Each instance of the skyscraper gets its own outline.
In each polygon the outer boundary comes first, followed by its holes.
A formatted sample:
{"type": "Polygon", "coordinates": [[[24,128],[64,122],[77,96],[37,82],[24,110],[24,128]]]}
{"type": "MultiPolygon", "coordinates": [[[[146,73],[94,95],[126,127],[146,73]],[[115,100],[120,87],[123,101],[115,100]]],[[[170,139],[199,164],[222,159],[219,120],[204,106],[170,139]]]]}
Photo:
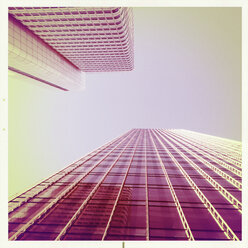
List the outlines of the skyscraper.
{"type": "Polygon", "coordinates": [[[63,90],[77,89],[84,87],[83,72],[101,72],[124,71],[130,71],[134,68],[133,29],[133,21],[132,8],[120,7],[105,8],[59,7],[9,7],[9,69],[63,90]]]}
{"type": "Polygon", "coordinates": [[[184,130],[148,129],[133,129],[82,158],[13,199],[9,203],[9,240],[16,240],[241,240],[241,219],[242,215],[241,192],[242,187],[241,180],[241,143],[225,139],[184,130]]]}

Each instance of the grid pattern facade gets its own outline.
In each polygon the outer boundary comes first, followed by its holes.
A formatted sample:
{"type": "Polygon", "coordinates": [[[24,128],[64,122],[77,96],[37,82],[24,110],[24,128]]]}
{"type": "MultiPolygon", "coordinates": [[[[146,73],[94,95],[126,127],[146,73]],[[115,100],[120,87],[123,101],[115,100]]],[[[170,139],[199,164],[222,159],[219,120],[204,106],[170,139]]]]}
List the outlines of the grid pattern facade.
{"type": "Polygon", "coordinates": [[[241,143],[220,138],[183,130],[149,129],[133,129],[89,154],[15,198],[9,202],[9,240],[16,240],[241,240],[241,218],[242,214],[241,193],[241,143]]]}
{"type": "Polygon", "coordinates": [[[131,8],[102,8],[48,7],[9,7],[9,13],[48,44],[79,68],[81,70],[87,72],[125,71],[133,70],[133,17],[131,8]]]}
{"type": "Polygon", "coordinates": [[[8,61],[9,69],[49,85],[65,91],[77,89],[83,89],[85,81],[84,77],[84,73],[48,45],[24,26],[13,18],[14,17],[9,16],[8,35],[8,61]]]}

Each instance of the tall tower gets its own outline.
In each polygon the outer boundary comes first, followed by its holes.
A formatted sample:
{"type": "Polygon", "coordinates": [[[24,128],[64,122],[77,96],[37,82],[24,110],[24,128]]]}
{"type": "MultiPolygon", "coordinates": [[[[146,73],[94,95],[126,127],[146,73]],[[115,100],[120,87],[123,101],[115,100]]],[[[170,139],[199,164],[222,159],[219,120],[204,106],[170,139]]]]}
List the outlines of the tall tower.
{"type": "Polygon", "coordinates": [[[184,130],[148,129],[133,129],[84,157],[13,199],[9,203],[9,240],[16,240],[241,240],[241,215],[242,211],[241,196],[241,143],[221,138],[184,130]]]}
{"type": "Polygon", "coordinates": [[[133,17],[132,8],[122,7],[98,7],[94,8],[72,7],[9,7],[9,55],[8,64],[10,70],[36,80],[64,91],[84,89],[85,81],[85,73],[90,72],[105,72],[132,71],[134,67],[134,38],[133,17]]]}

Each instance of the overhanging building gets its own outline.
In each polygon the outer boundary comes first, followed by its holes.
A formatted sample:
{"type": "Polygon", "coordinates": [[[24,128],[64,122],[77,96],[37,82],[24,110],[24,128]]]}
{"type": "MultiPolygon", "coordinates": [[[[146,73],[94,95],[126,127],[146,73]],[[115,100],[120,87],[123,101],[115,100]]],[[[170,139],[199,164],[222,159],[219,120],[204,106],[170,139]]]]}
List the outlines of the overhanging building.
{"type": "Polygon", "coordinates": [[[133,22],[132,8],[121,7],[103,8],[61,7],[9,7],[9,69],[16,72],[62,90],[76,90],[84,88],[85,81],[84,76],[84,72],[100,72],[129,71],[133,70],[134,65],[133,22]]]}
{"type": "Polygon", "coordinates": [[[241,196],[241,143],[234,141],[207,135],[184,130],[146,129],[133,129],[82,158],[13,199],[9,203],[9,240],[241,240],[241,216],[242,211],[241,196]]]}

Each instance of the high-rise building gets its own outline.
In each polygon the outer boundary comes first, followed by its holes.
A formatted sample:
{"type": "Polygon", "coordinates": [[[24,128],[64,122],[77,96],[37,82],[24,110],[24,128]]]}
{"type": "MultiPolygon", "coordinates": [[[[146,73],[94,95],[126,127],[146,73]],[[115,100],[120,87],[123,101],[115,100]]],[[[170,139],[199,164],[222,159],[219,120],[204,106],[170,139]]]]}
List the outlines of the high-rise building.
{"type": "Polygon", "coordinates": [[[241,240],[241,219],[242,215],[241,192],[241,143],[234,141],[184,130],[148,129],[133,129],[75,162],[22,194],[12,199],[9,203],[9,240],[16,240],[241,240]]]}
{"type": "Polygon", "coordinates": [[[79,89],[84,87],[83,72],[101,72],[124,71],[131,71],[134,66],[133,32],[133,21],[132,8],[120,7],[105,8],[59,7],[9,7],[9,69],[63,90],[79,89]]]}

